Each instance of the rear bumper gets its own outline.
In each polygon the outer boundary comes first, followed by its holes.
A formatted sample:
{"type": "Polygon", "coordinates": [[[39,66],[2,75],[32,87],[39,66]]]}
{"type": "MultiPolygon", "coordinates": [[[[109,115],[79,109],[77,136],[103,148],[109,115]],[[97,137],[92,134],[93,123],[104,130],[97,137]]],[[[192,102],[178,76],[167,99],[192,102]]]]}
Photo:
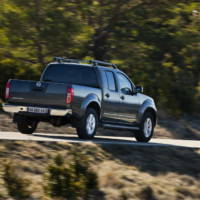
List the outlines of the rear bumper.
{"type": "MultiPolygon", "coordinates": [[[[3,104],[3,109],[5,112],[14,113],[27,113],[28,111],[28,106],[21,106],[9,104],[3,104]]],[[[68,114],[72,114],[72,110],[70,109],[59,109],[49,108],[49,115],[52,116],[66,116],[68,114]]]]}

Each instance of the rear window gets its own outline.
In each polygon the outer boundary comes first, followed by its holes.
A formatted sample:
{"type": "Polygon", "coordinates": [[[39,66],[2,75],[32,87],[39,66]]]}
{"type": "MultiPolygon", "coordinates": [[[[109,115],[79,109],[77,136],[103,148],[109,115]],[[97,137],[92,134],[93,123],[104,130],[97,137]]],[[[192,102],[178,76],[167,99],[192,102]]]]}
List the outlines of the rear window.
{"type": "Polygon", "coordinates": [[[44,73],[43,77],[43,81],[53,82],[62,83],[68,83],[80,85],[90,86],[94,87],[98,87],[98,84],[96,74],[93,68],[85,66],[68,64],[50,64],[44,73]]]}

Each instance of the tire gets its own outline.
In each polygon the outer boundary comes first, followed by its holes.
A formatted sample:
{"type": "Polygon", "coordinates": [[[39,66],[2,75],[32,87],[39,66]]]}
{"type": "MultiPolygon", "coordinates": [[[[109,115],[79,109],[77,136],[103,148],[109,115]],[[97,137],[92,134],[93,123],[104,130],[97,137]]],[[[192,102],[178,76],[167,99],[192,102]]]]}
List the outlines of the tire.
{"type": "Polygon", "coordinates": [[[35,121],[25,120],[23,121],[17,122],[17,125],[18,131],[22,133],[23,134],[31,134],[36,131],[37,125],[38,123],[35,121]]]}
{"type": "Polygon", "coordinates": [[[150,140],[152,137],[154,132],[155,122],[153,115],[151,113],[147,112],[148,113],[145,113],[142,119],[140,126],[140,130],[136,132],[135,133],[135,137],[138,142],[146,142],[150,141],[150,140]]]}
{"type": "Polygon", "coordinates": [[[95,135],[97,130],[98,124],[98,117],[97,113],[94,109],[90,108],[88,108],[85,115],[82,120],[78,123],[77,128],[76,126],[77,133],[80,139],[92,139],[95,135]]]}

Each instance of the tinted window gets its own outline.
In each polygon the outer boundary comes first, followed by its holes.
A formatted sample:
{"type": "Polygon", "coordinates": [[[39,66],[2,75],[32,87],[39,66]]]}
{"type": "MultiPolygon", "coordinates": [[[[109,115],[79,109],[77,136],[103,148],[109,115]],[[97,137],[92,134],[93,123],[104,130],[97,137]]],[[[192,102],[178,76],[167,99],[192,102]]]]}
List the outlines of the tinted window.
{"type": "Polygon", "coordinates": [[[116,86],[114,76],[115,75],[111,72],[106,71],[106,73],[105,71],[107,79],[108,85],[108,89],[111,90],[116,91],[116,86]]]}
{"type": "Polygon", "coordinates": [[[96,87],[98,86],[97,81],[96,74],[93,68],[85,66],[68,64],[51,64],[53,65],[49,65],[49,66],[45,72],[43,77],[43,81],[47,81],[61,83],[69,83],[81,85],[92,86],[96,87]]]}
{"type": "Polygon", "coordinates": [[[119,73],[117,74],[118,78],[121,92],[128,95],[132,94],[132,85],[128,78],[123,75],[124,74],[119,73]]]}

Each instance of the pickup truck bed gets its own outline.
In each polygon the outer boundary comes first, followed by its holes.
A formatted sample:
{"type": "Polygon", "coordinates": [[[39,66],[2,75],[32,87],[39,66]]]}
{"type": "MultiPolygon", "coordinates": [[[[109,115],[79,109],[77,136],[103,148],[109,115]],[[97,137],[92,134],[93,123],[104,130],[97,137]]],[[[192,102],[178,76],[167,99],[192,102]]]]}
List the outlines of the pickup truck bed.
{"type": "Polygon", "coordinates": [[[85,86],[71,84],[63,83],[40,82],[33,81],[15,80],[10,80],[11,90],[10,92],[11,98],[9,98],[8,103],[18,105],[24,106],[39,107],[53,109],[66,109],[73,108],[75,112],[77,110],[81,110],[81,104],[86,97],[91,94],[96,94],[101,99],[102,97],[100,88],[96,88],[85,86]],[[67,104],[66,101],[68,91],[66,91],[70,88],[74,89],[73,90],[73,102],[67,104]]]}

